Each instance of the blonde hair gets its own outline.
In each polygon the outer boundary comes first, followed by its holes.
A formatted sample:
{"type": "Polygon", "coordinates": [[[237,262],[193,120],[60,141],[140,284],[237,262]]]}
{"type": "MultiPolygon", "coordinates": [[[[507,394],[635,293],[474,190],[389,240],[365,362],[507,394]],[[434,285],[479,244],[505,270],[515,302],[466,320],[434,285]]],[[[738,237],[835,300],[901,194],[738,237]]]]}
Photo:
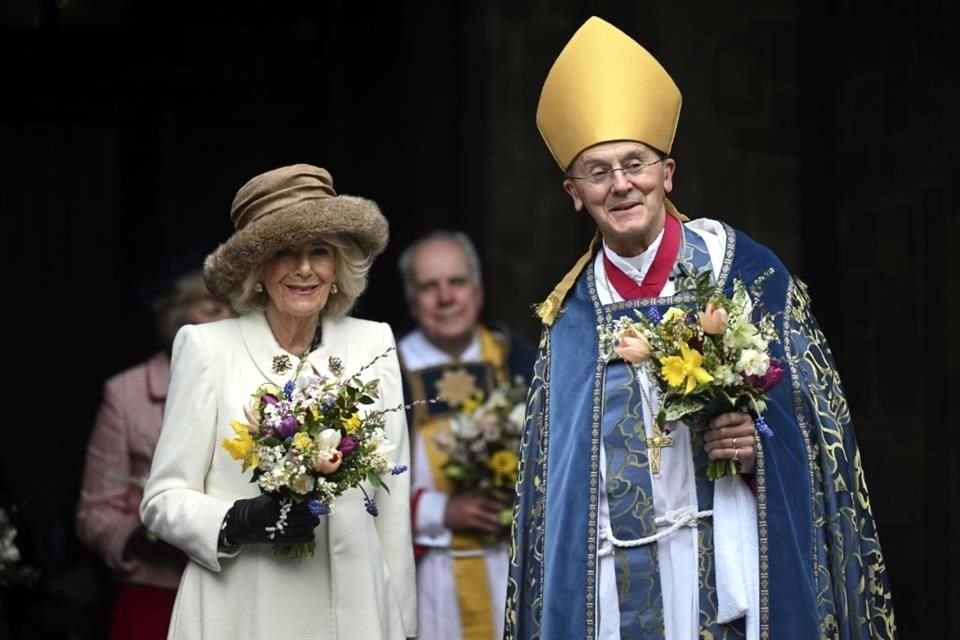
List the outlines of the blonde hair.
{"type": "MultiPolygon", "coordinates": [[[[337,294],[330,295],[320,315],[335,319],[347,315],[368,285],[368,274],[374,260],[374,256],[363,251],[352,236],[340,233],[315,238],[331,245],[335,257],[337,294]]],[[[256,291],[265,265],[273,256],[268,256],[256,268],[252,269],[231,297],[230,303],[240,314],[264,309],[268,300],[267,291],[256,291]]]]}

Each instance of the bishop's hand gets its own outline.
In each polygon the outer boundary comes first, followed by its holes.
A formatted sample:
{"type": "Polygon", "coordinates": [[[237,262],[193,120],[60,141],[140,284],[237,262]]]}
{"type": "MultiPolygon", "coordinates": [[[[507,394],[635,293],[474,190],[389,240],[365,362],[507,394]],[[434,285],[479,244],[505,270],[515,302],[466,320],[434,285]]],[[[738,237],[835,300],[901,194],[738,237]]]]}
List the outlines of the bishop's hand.
{"type": "Polygon", "coordinates": [[[716,416],[709,421],[707,430],[704,437],[705,441],[705,449],[711,460],[729,460],[737,464],[741,474],[748,474],[754,471],[757,441],[757,432],[752,416],[743,412],[726,412],[716,416]]]}

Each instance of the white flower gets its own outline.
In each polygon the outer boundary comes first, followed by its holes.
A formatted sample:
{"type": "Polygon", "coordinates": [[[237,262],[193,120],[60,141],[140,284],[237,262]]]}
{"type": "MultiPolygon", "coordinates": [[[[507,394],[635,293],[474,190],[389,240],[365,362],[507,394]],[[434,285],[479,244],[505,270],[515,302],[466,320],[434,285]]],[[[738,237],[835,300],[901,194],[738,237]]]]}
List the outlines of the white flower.
{"type": "Polygon", "coordinates": [[[297,389],[302,391],[311,387],[318,387],[323,383],[324,379],[318,376],[310,374],[304,374],[297,378],[295,385],[297,389]]]}
{"type": "Polygon", "coordinates": [[[309,474],[301,473],[292,478],[290,485],[292,490],[300,494],[306,494],[313,490],[314,486],[314,479],[309,474]]]}
{"type": "Polygon", "coordinates": [[[737,371],[743,372],[747,375],[758,376],[763,376],[766,372],[769,366],[769,356],[765,353],[752,349],[744,349],[741,353],[736,366],[737,371]]]}
{"type": "Polygon", "coordinates": [[[518,403],[511,411],[508,416],[508,422],[514,427],[517,432],[521,431],[524,423],[526,407],[524,403],[518,403]]]}
{"type": "Polygon", "coordinates": [[[729,365],[720,365],[714,370],[710,372],[718,384],[722,386],[730,386],[736,384],[738,381],[738,376],[733,371],[729,365]]]}
{"type": "Polygon", "coordinates": [[[481,433],[474,419],[459,414],[454,417],[452,426],[455,434],[460,437],[466,439],[472,439],[477,437],[481,433]]]}
{"type": "Polygon", "coordinates": [[[507,402],[506,395],[502,389],[498,388],[491,393],[487,403],[488,406],[492,408],[506,406],[507,402]]]}
{"type": "Polygon", "coordinates": [[[753,302],[748,293],[742,281],[735,279],[734,286],[734,292],[731,300],[732,306],[737,312],[737,321],[751,323],[753,311],[753,302]]]}
{"type": "Polygon", "coordinates": [[[0,512],[4,517],[0,519],[6,527],[0,540],[0,564],[5,563],[14,563],[20,561],[20,554],[18,549],[15,544],[14,540],[17,534],[17,530],[6,522],[5,515],[0,512]]]}
{"type": "Polygon", "coordinates": [[[369,443],[371,447],[371,451],[385,456],[396,447],[388,443],[387,437],[385,431],[381,428],[376,428],[370,433],[369,443]]]}
{"type": "Polygon", "coordinates": [[[476,425],[483,434],[485,440],[490,441],[495,441],[499,436],[500,428],[498,414],[494,411],[488,411],[478,416],[476,420],[476,425]]]}
{"type": "Polygon", "coordinates": [[[318,450],[335,450],[340,443],[342,437],[340,431],[337,429],[324,429],[315,437],[315,448],[318,450]]]}
{"type": "Polygon", "coordinates": [[[750,349],[755,347],[758,336],[758,330],[752,323],[740,321],[730,324],[723,337],[723,341],[725,348],[733,350],[750,349]]]}

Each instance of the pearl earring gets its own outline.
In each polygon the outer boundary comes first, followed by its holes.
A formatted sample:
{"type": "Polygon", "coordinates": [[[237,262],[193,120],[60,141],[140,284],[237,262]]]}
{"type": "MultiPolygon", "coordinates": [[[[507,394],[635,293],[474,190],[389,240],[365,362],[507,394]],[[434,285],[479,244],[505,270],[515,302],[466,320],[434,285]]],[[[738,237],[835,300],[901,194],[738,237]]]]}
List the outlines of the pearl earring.
{"type": "Polygon", "coordinates": [[[331,284],[331,293],[332,295],[336,295],[339,291],[339,289],[336,283],[331,284]]]}
{"type": "Polygon", "coordinates": [[[262,283],[258,282],[257,282],[254,288],[254,290],[258,293],[262,293],[263,291],[263,287],[262,283]]]}

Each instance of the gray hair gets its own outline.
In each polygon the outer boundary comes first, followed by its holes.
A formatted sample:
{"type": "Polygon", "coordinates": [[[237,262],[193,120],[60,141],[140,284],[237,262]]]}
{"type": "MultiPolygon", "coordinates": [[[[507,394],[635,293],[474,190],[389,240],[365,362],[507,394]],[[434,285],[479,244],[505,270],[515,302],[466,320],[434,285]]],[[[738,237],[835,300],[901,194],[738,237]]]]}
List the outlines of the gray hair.
{"type": "Polygon", "coordinates": [[[154,300],[153,305],[157,330],[160,337],[166,346],[172,345],[174,337],[177,331],[184,323],[184,319],[191,303],[210,294],[203,278],[202,269],[194,269],[179,276],[167,291],[154,300]]]}
{"type": "Polygon", "coordinates": [[[479,256],[473,243],[465,233],[458,231],[440,230],[431,231],[406,247],[401,254],[398,261],[398,269],[403,281],[405,294],[408,299],[415,293],[416,287],[413,270],[413,257],[419,247],[427,242],[437,240],[446,240],[458,245],[466,257],[468,268],[468,276],[472,284],[476,286],[482,286],[482,276],[479,256]]]}
{"type": "MultiPolygon", "coordinates": [[[[368,285],[368,274],[374,260],[374,256],[362,250],[355,240],[347,234],[334,234],[318,238],[332,246],[336,265],[336,282],[339,292],[330,295],[321,314],[334,319],[347,315],[368,285]]],[[[250,272],[232,296],[231,303],[240,314],[264,309],[268,301],[267,291],[257,291],[257,285],[260,281],[266,262],[273,257],[269,256],[264,262],[250,272]]]]}

